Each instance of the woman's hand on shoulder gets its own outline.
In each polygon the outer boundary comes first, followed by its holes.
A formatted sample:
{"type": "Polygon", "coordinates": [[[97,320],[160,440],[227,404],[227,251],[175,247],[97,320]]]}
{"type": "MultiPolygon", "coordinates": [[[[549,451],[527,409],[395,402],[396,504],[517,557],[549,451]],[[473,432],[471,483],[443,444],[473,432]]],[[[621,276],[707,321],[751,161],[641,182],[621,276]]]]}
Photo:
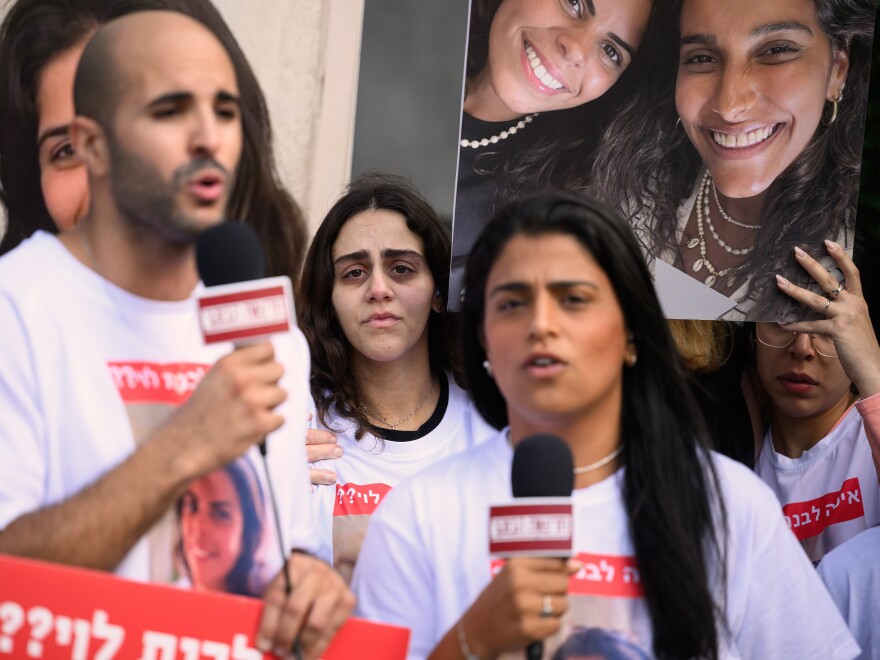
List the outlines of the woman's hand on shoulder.
{"type": "Polygon", "coordinates": [[[863,293],[858,269],[844,249],[832,241],[826,241],[828,252],[840,268],[845,278],[843,283],[839,283],[824,266],[801,250],[795,250],[795,258],[826,294],[822,296],[795,285],[778,275],[778,286],[781,291],[813,310],[825,314],[825,319],[780,325],[786,329],[795,332],[829,336],[833,341],[842,366],[849,379],[856,385],[862,397],[867,397],[880,392],[880,350],[863,293]]]}

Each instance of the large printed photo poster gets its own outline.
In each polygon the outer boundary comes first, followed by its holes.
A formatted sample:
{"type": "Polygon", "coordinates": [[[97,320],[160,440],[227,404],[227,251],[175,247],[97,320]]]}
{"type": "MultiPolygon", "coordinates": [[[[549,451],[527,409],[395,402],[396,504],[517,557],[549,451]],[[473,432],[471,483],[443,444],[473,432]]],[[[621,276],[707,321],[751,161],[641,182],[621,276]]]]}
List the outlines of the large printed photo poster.
{"type": "Polygon", "coordinates": [[[797,319],[801,306],[777,291],[776,274],[804,287],[812,281],[793,256],[799,246],[836,271],[823,242],[830,238],[852,252],[876,5],[873,0],[682,0],[472,0],[462,110],[449,301],[453,309],[459,304],[467,255],[485,223],[506,201],[548,185],[589,192],[616,208],[633,227],[668,317],[743,320],[797,319]]]}

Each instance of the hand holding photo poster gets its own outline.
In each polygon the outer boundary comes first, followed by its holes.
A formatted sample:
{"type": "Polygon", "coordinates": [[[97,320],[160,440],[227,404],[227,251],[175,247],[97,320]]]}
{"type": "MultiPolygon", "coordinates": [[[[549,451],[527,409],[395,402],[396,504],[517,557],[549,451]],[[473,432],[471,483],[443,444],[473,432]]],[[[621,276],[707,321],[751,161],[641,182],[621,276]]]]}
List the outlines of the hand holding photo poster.
{"type": "MultiPolygon", "coordinates": [[[[632,57],[626,72],[603,96],[574,110],[541,113],[512,137],[492,143],[493,132],[485,129],[488,146],[470,147],[475,121],[468,111],[478,78],[470,72],[475,53],[494,50],[498,37],[474,29],[481,15],[477,0],[473,1],[453,243],[453,283],[458,260],[498,205],[532,188],[550,185],[580,189],[612,203],[632,224],[655,276],[658,292],[669,318],[724,318],[734,320],[797,319],[804,313],[777,290],[776,273],[802,286],[810,286],[793,256],[796,245],[833,268],[823,240],[830,239],[852,252],[875,12],[873,0],[653,0],[643,35],[599,20],[632,4],[543,0],[560,17],[536,62],[530,41],[542,34],[532,21],[507,35],[522,45],[521,86],[546,102],[515,105],[512,124],[570,94],[571,70],[582,76],[614,48],[632,57]],[[570,35],[581,35],[577,59],[570,35]],[[630,52],[619,45],[629,35],[630,52]]],[[[633,5],[630,21],[638,21],[638,7],[633,5]]],[[[517,0],[502,0],[500,11],[517,0]]],[[[492,87],[501,96],[501,83],[492,87]]]]}

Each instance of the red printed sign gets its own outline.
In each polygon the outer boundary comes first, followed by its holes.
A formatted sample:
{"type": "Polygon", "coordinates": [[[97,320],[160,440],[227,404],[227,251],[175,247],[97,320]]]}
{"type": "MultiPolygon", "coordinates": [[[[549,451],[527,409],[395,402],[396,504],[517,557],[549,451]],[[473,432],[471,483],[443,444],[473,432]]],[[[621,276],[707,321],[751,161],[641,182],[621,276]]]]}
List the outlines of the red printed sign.
{"type": "MultiPolygon", "coordinates": [[[[254,639],[262,609],[261,600],[216,593],[198,593],[171,587],[133,582],[108,574],[8,557],[0,555],[0,657],[60,659],[65,658],[85,659],[140,658],[144,660],[165,660],[210,658],[232,660],[262,660],[266,656],[255,648],[254,639]]],[[[404,628],[350,618],[339,631],[324,656],[325,660],[347,660],[354,658],[369,660],[404,660],[407,650],[410,632],[404,628]]]]}
{"type": "Polygon", "coordinates": [[[344,485],[336,484],[336,500],[333,515],[338,516],[367,514],[371,515],[384,497],[392,489],[388,484],[376,483],[363,485],[348,483],[344,485]]]}
{"type": "Polygon", "coordinates": [[[567,498],[524,498],[522,503],[490,507],[489,530],[489,551],[491,555],[508,557],[515,556],[546,556],[563,557],[571,555],[573,538],[573,518],[571,501],[567,498]]]}
{"type": "Polygon", "coordinates": [[[840,490],[809,501],[789,504],[783,506],[783,512],[787,523],[798,539],[802,540],[819,535],[829,526],[838,523],[856,519],[865,516],[858,477],[845,480],[840,490]]]}
{"type": "Polygon", "coordinates": [[[151,362],[107,362],[114,383],[124,403],[128,404],[143,403],[162,403],[177,406],[184,402],[196,388],[209,369],[209,365],[192,363],[173,363],[167,364],[151,362]]]}
{"type": "Polygon", "coordinates": [[[211,343],[261,338],[277,332],[285,332],[290,329],[292,316],[289,303],[291,297],[289,280],[285,278],[273,278],[208,288],[199,298],[199,318],[205,343],[211,343]]]}
{"type": "MultiPolygon", "coordinates": [[[[630,556],[599,555],[583,553],[579,553],[574,557],[584,564],[583,568],[569,578],[568,593],[575,595],[585,595],[626,598],[643,598],[644,594],[635,557],[630,556]]],[[[496,559],[491,562],[491,574],[493,578],[504,566],[506,559],[496,559]]]]}

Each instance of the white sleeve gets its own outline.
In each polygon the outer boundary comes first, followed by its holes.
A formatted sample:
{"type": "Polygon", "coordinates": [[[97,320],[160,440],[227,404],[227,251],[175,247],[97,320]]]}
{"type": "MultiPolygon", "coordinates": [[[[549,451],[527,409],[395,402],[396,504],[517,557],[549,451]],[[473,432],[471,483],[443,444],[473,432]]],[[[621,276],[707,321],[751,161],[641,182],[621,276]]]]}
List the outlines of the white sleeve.
{"type": "Polygon", "coordinates": [[[47,464],[46,427],[43,414],[31,340],[18,309],[4,293],[0,292],[0,327],[3,333],[0,346],[0,439],[0,528],[4,528],[15,519],[42,506],[44,501],[47,464]]]}
{"type": "Polygon", "coordinates": [[[287,390],[288,398],[284,405],[285,424],[269,437],[267,443],[267,456],[273,483],[276,490],[281,521],[287,521],[284,541],[287,548],[297,548],[313,553],[317,550],[317,546],[310,502],[310,485],[305,446],[305,437],[308,424],[307,415],[310,402],[309,387],[310,359],[306,342],[300,331],[295,328],[288,334],[281,335],[273,340],[278,361],[286,368],[281,384],[287,390]]]}
{"type": "Polygon", "coordinates": [[[381,503],[372,517],[355,567],[352,588],[357,598],[356,616],[406,627],[411,630],[408,659],[419,659],[427,657],[437,643],[439,637],[434,629],[436,619],[434,574],[430,560],[431,554],[420,532],[417,513],[411,485],[414,480],[408,480],[390,492],[381,503]]]}
{"type": "Polygon", "coordinates": [[[752,492],[757,510],[751,520],[750,529],[739,531],[741,541],[728,546],[728,563],[745,563],[746,571],[739,574],[737,580],[728,582],[730,591],[740,592],[737,597],[738,624],[733,632],[738,650],[743,658],[791,658],[825,660],[846,660],[859,656],[859,648],[808,558],[794,535],[785,523],[776,499],[764,483],[752,486],[764,492],[752,492]],[[740,557],[730,557],[730,553],[740,553],[740,557]],[[742,557],[746,553],[752,554],[751,558],[742,557]]]}

